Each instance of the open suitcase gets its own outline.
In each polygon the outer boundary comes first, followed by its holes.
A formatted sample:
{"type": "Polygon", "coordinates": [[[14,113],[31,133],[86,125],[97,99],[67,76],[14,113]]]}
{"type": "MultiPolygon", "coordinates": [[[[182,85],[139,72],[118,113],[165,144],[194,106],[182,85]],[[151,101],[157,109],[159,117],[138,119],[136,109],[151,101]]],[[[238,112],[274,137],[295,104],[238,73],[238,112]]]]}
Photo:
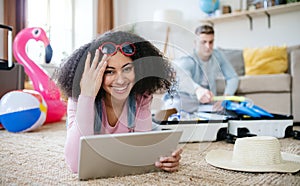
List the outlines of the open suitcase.
{"type": "Polygon", "coordinates": [[[8,44],[8,59],[1,59],[0,57],[0,100],[2,96],[8,92],[13,90],[24,89],[25,75],[24,68],[21,64],[17,63],[13,63],[12,54],[12,27],[5,25],[0,24],[0,28],[7,32],[8,41],[7,46],[8,44]]]}
{"type": "Polygon", "coordinates": [[[224,140],[227,134],[228,120],[226,116],[213,113],[197,112],[193,113],[193,114],[182,111],[180,114],[178,113],[172,115],[166,120],[161,120],[159,121],[153,118],[153,123],[158,125],[158,129],[163,130],[178,130],[183,131],[182,135],[179,142],[196,142],[211,141],[215,141],[224,140]],[[181,115],[177,118],[174,118],[179,115],[181,115]]]}

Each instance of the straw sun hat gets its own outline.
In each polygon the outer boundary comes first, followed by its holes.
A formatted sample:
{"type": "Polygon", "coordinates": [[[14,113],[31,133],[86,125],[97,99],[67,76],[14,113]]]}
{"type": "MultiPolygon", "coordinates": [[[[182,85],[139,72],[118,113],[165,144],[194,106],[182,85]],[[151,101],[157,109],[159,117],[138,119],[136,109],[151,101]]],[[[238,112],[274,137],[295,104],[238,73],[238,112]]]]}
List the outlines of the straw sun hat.
{"type": "Polygon", "coordinates": [[[280,144],[277,138],[269,136],[259,136],[257,137],[252,137],[238,138],[235,143],[233,151],[219,150],[213,150],[209,152],[206,156],[206,162],[216,167],[232,170],[250,172],[283,172],[281,173],[290,172],[296,172],[300,170],[300,156],[293,154],[285,153],[280,151],[280,144]]]}

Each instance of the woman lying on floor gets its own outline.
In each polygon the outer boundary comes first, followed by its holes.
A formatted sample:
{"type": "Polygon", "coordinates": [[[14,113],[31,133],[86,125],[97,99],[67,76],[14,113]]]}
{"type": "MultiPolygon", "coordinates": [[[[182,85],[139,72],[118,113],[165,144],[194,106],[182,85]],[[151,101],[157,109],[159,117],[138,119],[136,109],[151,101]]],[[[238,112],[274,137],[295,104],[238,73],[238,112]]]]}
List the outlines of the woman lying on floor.
{"type": "MultiPolygon", "coordinates": [[[[58,76],[58,83],[62,90],[68,97],[67,122],[67,137],[65,145],[65,155],[66,161],[72,171],[77,173],[78,165],[78,158],[80,137],[94,134],[123,133],[138,131],[152,131],[152,121],[150,107],[152,99],[152,94],[158,90],[165,90],[169,89],[174,78],[174,73],[168,61],[153,44],[137,35],[121,31],[112,31],[104,34],[98,38],[76,50],[65,62],[60,69],[58,76]]],[[[154,162],[157,167],[170,172],[177,171],[179,167],[179,161],[181,157],[182,149],[180,148],[173,152],[170,157],[162,157],[159,161],[154,162]]]]}

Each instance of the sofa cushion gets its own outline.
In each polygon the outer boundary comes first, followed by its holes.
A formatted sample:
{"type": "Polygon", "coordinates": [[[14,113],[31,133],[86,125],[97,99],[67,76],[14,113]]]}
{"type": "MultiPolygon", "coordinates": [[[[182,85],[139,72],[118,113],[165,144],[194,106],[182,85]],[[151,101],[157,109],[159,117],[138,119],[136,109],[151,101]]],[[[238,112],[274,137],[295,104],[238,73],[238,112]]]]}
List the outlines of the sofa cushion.
{"type": "Polygon", "coordinates": [[[245,75],[245,71],[243,55],[243,50],[233,49],[228,49],[220,48],[221,47],[217,48],[222,52],[223,52],[224,55],[232,65],[238,75],[241,76],[245,75]]]}
{"type": "MultiPolygon", "coordinates": [[[[267,74],[269,75],[240,76],[239,79],[239,84],[238,89],[235,94],[244,94],[263,93],[275,93],[275,92],[279,93],[286,92],[290,92],[291,90],[291,78],[290,74],[267,74]]],[[[220,95],[224,92],[225,84],[225,80],[223,79],[217,79],[217,91],[218,95],[220,95]]]]}
{"type": "Polygon", "coordinates": [[[287,50],[287,46],[282,47],[276,46],[269,46],[271,47],[253,48],[245,48],[243,51],[243,55],[245,63],[245,75],[249,75],[272,74],[283,73],[287,71],[288,67],[287,50]]]}
{"type": "Polygon", "coordinates": [[[254,104],[258,106],[271,113],[278,114],[290,114],[291,112],[291,95],[289,92],[285,92],[281,93],[282,92],[275,93],[261,92],[263,93],[247,94],[241,94],[238,96],[244,96],[253,101],[254,104]]]}
{"type": "Polygon", "coordinates": [[[291,90],[291,76],[288,74],[269,74],[267,75],[256,75],[252,76],[248,75],[239,77],[240,80],[239,85],[237,92],[238,93],[245,93],[266,92],[290,92],[291,90]]]}

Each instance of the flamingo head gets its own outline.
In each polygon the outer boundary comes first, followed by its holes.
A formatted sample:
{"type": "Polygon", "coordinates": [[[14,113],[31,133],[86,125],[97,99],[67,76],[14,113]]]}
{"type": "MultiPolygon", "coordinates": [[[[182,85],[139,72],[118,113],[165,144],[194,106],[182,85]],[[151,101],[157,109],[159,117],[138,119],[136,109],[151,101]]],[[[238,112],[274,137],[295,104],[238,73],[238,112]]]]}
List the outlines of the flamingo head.
{"type": "Polygon", "coordinates": [[[33,39],[35,39],[37,41],[42,41],[44,43],[45,49],[45,59],[46,63],[50,63],[52,56],[53,51],[48,38],[45,31],[42,28],[36,27],[32,28],[31,27],[31,32],[33,39]]]}
{"type": "Polygon", "coordinates": [[[53,51],[48,38],[45,31],[42,28],[38,27],[29,27],[31,28],[26,28],[20,31],[17,35],[15,39],[16,43],[17,41],[23,48],[25,46],[28,40],[32,39],[43,42],[45,49],[45,61],[46,63],[50,63],[52,56],[53,51]]]}

